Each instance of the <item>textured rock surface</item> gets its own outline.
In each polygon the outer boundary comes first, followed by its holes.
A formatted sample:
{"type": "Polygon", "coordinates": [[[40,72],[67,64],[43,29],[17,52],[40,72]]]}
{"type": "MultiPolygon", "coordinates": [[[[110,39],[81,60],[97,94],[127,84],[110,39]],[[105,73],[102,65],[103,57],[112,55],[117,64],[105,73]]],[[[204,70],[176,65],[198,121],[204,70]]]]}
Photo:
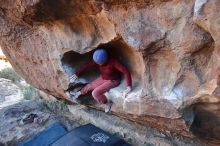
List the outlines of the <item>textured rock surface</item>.
{"type": "Polygon", "coordinates": [[[144,125],[136,123],[132,122],[134,121],[129,121],[117,116],[113,115],[106,115],[105,113],[89,108],[81,108],[77,105],[73,106],[69,106],[69,109],[72,114],[72,116],[70,115],[75,121],[79,121],[79,123],[91,123],[111,133],[114,133],[133,145],[134,146],[171,146],[175,145],[180,146],[207,146],[207,144],[195,139],[193,140],[186,138],[183,137],[177,134],[170,133],[167,131],[161,131],[155,128],[149,127],[149,125],[144,125]]]}
{"type": "Polygon", "coordinates": [[[6,79],[0,78],[0,109],[4,107],[8,107],[7,106],[15,104],[23,100],[24,100],[23,94],[22,93],[19,87],[13,83],[12,82],[12,81],[6,79]]]}
{"type": "MultiPolygon", "coordinates": [[[[27,0],[8,1],[0,0],[0,45],[14,68],[23,77],[31,84],[47,93],[59,98],[69,98],[64,94],[68,88],[69,82],[68,78],[80,64],[89,58],[87,53],[99,46],[103,46],[110,49],[132,72],[132,76],[134,80],[135,86],[133,90],[125,100],[121,98],[119,92],[123,90],[123,85],[109,92],[115,104],[112,110],[116,113],[125,115],[127,117],[133,116],[138,120],[152,123],[152,125],[175,132],[190,136],[187,132],[187,128],[179,111],[193,104],[200,102],[219,102],[220,85],[218,81],[220,57],[219,44],[220,33],[219,12],[220,2],[217,0],[156,0],[100,1],[96,0],[92,1],[48,0],[37,0],[33,1],[27,0]],[[65,54],[71,54],[71,50],[76,54],[69,57],[74,61],[74,56],[77,56],[74,63],[62,61],[67,59],[65,54]],[[167,121],[175,123],[171,127],[167,121]]],[[[187,115],[184,120],[189,120],[187,115]]]]}

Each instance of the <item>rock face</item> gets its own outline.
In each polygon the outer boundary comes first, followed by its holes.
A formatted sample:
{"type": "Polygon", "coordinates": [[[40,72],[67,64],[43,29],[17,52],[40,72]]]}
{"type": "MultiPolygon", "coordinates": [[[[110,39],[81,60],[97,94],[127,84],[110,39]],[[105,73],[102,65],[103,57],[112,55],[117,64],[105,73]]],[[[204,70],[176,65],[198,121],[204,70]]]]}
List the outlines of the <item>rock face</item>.
{"type": "MultiPolygon", "coordinates": [[[[0,44],[5,54],[15,69],[25,80],[47,93],[59,98],[68,98],[65,92],[69,86],[69,77],[85,62],[90,59],[93,50],[98,47],[102,47],[107,49],[131,70],[134,85],[133,89],[126,99],[122,98],[119,93],[125,88],[123,83],[117,88],[110,90],[109,95],[115,103],[113,110],[114,114],[123,115],[128,118],[134,117],[137,121],[148,122],[157,127],[190,136],[187,130],[184,120],[193,122],[196,112],[190,110],[192,105],[195,106],[201,102],[213,103],[217,104],[219,101],[220,89],[219,77],[220,52],[219,48],[220,28],[219,12],[220,2],[217,0],[155,0],[101,1],[96,0],[92,1],[50,0],[37,0],[33,1],[27,0],[8,1],[0,0],[0,44]],[[170,125],[169,121],[174,125],[170,125]]],[[[88,81],[93,80],[98,75],[89,73],[83,77],[88,81]]]]}
{"type": "Polygon", "coordinates": [[[22,101],[23,100],[24,100],[23,94],[22,93],[19,87],[13,83],[12,82],[12,81],[6,79],[0,78],[0,109],[4,107],[6,107],[22,101]]]}

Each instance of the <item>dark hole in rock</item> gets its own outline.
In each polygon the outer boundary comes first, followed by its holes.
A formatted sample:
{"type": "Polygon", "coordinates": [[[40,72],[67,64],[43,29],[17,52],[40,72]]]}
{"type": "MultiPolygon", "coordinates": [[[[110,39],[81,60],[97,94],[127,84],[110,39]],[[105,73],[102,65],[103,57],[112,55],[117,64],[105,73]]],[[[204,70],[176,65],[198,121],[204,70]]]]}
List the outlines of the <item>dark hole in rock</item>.
{"type": "Polygon", "coordinates": [[[220,144],[220,103],[197,103],[188,107],[183,110],[183,115],[187,124],[190,126],[190,131],[196,136],[200,138],[208,140],[212,140],[212,142],[220,144]]]}
{"type": "MultiPolygon", "coordinates": [[[[73,51],[69,51],[64,54],[62,60],[62,64],[65,71],[68,75],[69,78],[82,66],[86,63],[92,59],[93,50],[92,52],[90,52],[86,53],[82,55],[82,54],[77,53],[73,51]]],[[[98,69],[96,68],[92,68],[87,70],[79,77],[85,80],[84,85],[83,84],[79,84],[73,87],[69,83],[69,89],[68,87],[67,91],[73,90],[71,91],[78,91],[88,82],[90,82],[94,80],[98,77],[98,69]]],[[[89,96],[88,94],[79,98],[83,101],[90,103],[92,102],[91,98],[89,98],[87,97],[92,95],[90,94],[89,96]],[[88,102],[87,100],[88,98],[88,102]]]]}
{"type": "MultiPolygon", "coordinates": [[[[133,87],[132,88],[132,92],[138,92],[138,94],[141,90],[142,84],[141,74],[142,76],[144,68],[142,57],[141,54],[130,47],[121,39],[117,39],[110,42],[106,44],[102,44],[96,48],[102,48],[107,50],[109,54],[116,58],[121,63],[131,72],[132,78],[133,87]]],[[[68,75],[69,77],[84,64],[89,61],[92,60],[92,56],[95,49],[94,50],[84,54],[80,54],[73,51],[71,51],[64,53],[62,60],[62,65],[65,71],[68,75]]],[[[90,82],[96,79],[100,74],[99,75],[99,70],[97,68],[93,68],[86,70],[80,78],[87,80],[86,81],[86,82],[90,82]]],[[[126,87],[126,83],[124,78],[122,74],[122,77],[121,84],[117,87],[111,90],[111,95],[108,96],[121,96],[119,95],[126,87]]],[[[66,90],[73,90],[70,88],[66,90]]],[[[91,93],[90,95],[86,95],[91,97],[91,93]]],[[[77,86],[80,88],[81,85],[77,86]]]]}

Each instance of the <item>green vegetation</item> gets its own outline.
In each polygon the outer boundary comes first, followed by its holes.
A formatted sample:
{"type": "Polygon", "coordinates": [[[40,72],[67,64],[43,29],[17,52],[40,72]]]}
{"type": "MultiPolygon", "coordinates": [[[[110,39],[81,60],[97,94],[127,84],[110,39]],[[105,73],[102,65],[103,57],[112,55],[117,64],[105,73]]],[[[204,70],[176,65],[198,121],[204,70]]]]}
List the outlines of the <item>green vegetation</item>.
{"type": "Polygon", "coordinates": [[[153,144],[149,143],[145,143],[145,146],[155,146],[153,144]]]}
{"type": "Polygon", "coordinates": [[[8,79],[14,82],[20,82],[21,81],[21,77],[11,68],[7,68],[0,70],[0,78],[3,78],[8,79]]]}
{"type": "Polygon", "coordinates": [[[0,71],[0,78],[4,78],[10,80],[15,83],[18,87],[20,87],[21,90],[25,99],[27,100],[36,99],[38,96],[39,98],[39,93],[33,86],[29,85],[28,84],[24,85],[20,83],[22,79],[13,69],[14,68],[5,68],[1,70],[0,71]]]}
{"type": "Polygon", "coordinates": [[[67,103],[63,100],[46,100],[45,102],[46,104],[49,108],[51,110],[58,113],[59,112],[65,113],[69,112],[67,105],[67,103]]]}
{"type": "Polygon", "coordinates": [[[20,87],[22,91],[23,95],[26,100],[36,99],[40,96],[39,93],[34,87],[30,85],[25,85],[27,86],[22,86],[20,87]]]}

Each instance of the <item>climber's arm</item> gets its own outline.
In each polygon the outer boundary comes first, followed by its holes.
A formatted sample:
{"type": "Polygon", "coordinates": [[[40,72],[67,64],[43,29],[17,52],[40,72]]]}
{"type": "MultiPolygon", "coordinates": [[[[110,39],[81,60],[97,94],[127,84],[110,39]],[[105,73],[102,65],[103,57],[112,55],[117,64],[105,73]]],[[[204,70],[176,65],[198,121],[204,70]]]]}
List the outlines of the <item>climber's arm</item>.
{"type": "Polygon", "coordinates": [[[76,71],[75,75],[78,77],[86,70],[89,68],[96,66],[96,63],[93,61],[91,61],[85,64],[77,71],[76,71]]]}
{"type": "Polygon", "coordinates": [[[127,87],[131,87],[130,88],[132,87],[132,82],[131,75],[127,68],[122,65],[116,60],[114,60],[113,64],[116,69],[124,75],[127,85],[127,87]]]}
{"type": "Polygon", "coordinates": [[[127,85],[127,88],[122,92],[122,96],[124,99],[131,90],[132,84],[132,82],[131,75],[127,68],[126,68],[122,65],[116,60],[115,59],[114,63],[113,63],[115,68],[122,73],[123,73],[123,74],[125,77],[127,85]]]}
{"type": "Polygon", "coordinates": [[[76,72],[76,73],[71,76],[70,79],[70,83],[74,83],[83,72],[89,68],[90,68],[96,65],[97,64],[93,61],[91,61],[85,64],[77,71],[76,72]]]}

